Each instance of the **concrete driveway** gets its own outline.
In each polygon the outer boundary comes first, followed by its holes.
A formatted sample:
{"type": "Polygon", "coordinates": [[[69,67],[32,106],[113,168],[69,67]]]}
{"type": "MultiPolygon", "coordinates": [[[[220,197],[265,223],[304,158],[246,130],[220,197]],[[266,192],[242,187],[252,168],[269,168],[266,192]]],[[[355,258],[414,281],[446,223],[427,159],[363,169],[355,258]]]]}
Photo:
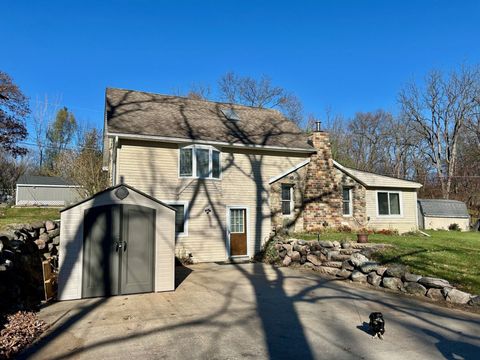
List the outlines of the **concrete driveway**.
{"type": "Polygon", "coordinates": [[[471,359],[480,357],[480,315],[447,309],[406,297],[364,288],[357,288],[339,281],[325,279],[312,272],[284,268],[278,269],[262,264],[229,265],[201,264],[190,267],[192,271],[178,270],[180,284],[175,292],[137,295],[56,303],[42,310],[39,316],[54,325],[39,343],[24,354],[23,358],[42,359],[78,358],[83,359],[234,359],[241,358],[358,359],[471,359]],[[365,323],[371,311],[382,311],[386,320],[386,340],[372,339],[366,331],[365,323]]]}

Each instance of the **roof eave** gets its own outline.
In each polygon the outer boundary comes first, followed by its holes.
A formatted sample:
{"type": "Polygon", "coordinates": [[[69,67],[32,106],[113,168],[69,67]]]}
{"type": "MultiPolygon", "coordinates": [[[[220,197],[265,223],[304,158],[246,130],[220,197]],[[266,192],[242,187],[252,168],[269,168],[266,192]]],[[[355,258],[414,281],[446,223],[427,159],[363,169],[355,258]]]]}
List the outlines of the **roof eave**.
{"type": "Polygon", "coordinates": [[[310,154],[317,151],[312,147],[311,149],[305,148],[284,147],[263,145],[247,144],[240,144],[207,140],[197,140],[186,138],[169,137],[149,135],[108,132],[107,137],[117,137],[121,139],[155,141],[171,143],[198,144],[204,144],[217,145],[230,148],[244,148],[264,150],[275,151],[283,151],[310,154]]]}

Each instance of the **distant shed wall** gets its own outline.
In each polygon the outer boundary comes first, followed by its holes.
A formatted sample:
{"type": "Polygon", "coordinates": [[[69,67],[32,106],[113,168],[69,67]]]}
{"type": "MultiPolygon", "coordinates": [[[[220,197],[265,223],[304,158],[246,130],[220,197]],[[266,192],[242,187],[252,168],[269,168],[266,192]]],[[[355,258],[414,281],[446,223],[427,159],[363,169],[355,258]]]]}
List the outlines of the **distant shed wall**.
{"type": "Polygon", "coordinates": [[[32,186],[18,185],[17,188],[16,201],[16,205],[21,206],[65,206],[80,200],[81,196],[77,187],[53,186],[41,186],[43,185],[32,186]]]}

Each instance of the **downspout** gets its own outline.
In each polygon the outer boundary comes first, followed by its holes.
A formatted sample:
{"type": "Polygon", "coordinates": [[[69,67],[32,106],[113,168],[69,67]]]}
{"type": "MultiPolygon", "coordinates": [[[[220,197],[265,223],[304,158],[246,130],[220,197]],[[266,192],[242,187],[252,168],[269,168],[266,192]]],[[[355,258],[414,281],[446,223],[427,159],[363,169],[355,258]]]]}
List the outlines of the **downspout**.
{"type": "Polygon", "coordinates": [[[117,152],[118,136],[115,136],[113,140],[112,151],[112,186],[116,186],[117,170],[117,163],[116,165],[117,159],[117,152]]]}

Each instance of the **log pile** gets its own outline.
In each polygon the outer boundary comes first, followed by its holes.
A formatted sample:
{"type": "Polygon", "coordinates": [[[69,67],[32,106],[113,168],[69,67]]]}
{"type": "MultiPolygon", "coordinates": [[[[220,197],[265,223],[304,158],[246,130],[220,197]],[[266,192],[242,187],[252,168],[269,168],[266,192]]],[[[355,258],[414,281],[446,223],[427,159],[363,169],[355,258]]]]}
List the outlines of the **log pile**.
{"type": "Polygon", "coordinates": [[[278,256],[278,260],[284,266],[300,265],[325,274],[356,283],[363,283],[396,291],[418,296],[425,296],[434,300],[440,300],[458,304],[467,304],[473,306],[480,306],[480,297],[458,290],[446,280],[409,273],[407,267],[395,264],[385,266],[369,259],[374,252],[385,246],[377,244],[361,244],[349,242],[327,241],[309,241],[294,239],[278,239],[272,244],[278,256]]]}
{"type": "Polygon", "coordinates": [[[59,224],[53,221],[46,221],[23,225],[15,225],[0,233],[0,311],[12,310],[12,306],[19,310],[32,308],[38,305],[45,297],[42,261],[47,260],[51,263],[53,272],[57,272],[58,256],[58,248],[60,237],[59,224]]]}

